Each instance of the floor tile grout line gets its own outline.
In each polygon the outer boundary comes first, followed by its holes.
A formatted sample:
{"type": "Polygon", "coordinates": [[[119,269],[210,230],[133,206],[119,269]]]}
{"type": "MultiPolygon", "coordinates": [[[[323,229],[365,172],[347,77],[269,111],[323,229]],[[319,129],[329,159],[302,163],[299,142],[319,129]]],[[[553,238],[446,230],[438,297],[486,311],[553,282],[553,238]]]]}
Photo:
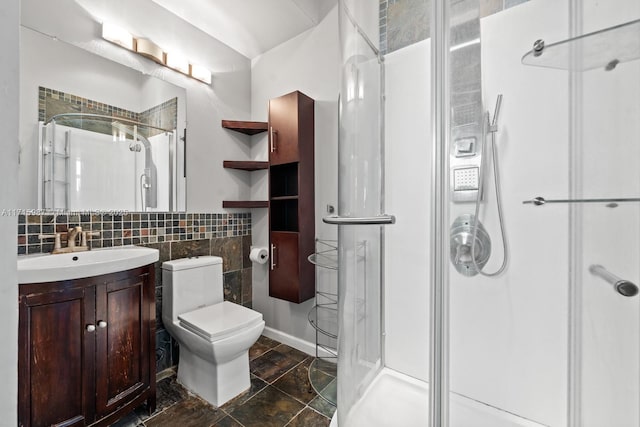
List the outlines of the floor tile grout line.
{"type": "MultiPolygon", "coordinates": [[[[326,419],[330,422],[331,422],[332,417],[330,417],[321,412],[314,408],[308,405],[305,407],[308,408],[322,417],[326,419]]],[[[335,414],[335,411],[334,412],[335,414]]]]}
{"type": "Polygon", "coordinates": [[[298,412],[286,423],[284,427],[285,427],[291,424],[292,421],[305,410],[306,406],[305,406],[298,412]]]}
{"type": "Polygon", "coordinates": [[[231,415],[229,414],[228,416],[242,427],[245,427],[245,425],[241,422],[231,415]]]}
{"type": "MultiPolygon", "coordinates": [[[[265,390],[271,385],[261,378],[257,377],[261,380],[266,383],[266,386],[259,390],[245,401],[241,404],[237,406],[239,407],[244,405],[253,399],[259,394],[263,392],[265,390]]],[[[231,412],[227,412],[227,411],[223,409],[224,412],[231,416],[231,412]]],[[[237,407],[233,410],[237,409],[237,407]]]]}
{"type": "Polygon", "coordinates": [[[271,382],[269,382],[265,379],[261,379],[266,382],[270,385],[272,385],[284,376],[293,370],[310,357],[314,357],[313,356],[307,355],[304,359],[297,363],[289,369],[283,373],[271,382]]]}

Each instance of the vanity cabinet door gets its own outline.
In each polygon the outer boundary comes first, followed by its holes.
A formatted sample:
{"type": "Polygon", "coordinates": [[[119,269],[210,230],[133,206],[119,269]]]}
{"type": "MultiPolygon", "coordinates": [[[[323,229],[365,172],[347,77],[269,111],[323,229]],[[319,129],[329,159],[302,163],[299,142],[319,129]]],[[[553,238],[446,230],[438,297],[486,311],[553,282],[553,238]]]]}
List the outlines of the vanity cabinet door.
{"type": "Polygon", "coordinates": [[[59,289],[55,292],[33,293],[20,296],[19,319],[19,349],[21,356],[18,363],[19,381],[19,426],[30,427],[58,425],[71,426],[82,426],[90,424],[93,420],[95,399],[93,394],[95,378],[94,374],[95,336],[96,332],[92,327],[95,323],[95,305],[94,288],[59,289]]]}
{"type": "Polygon", "coordinates": [[[299,302],[299,274],[298,269],[299,261],[298,240],[299,234],[296,232],[272,232],[270,238],[271,252],[269,282],[269,296],[295,302],[299,302]]]}
{"type": "Polygon", "coordinates": [[[155,365],[151,366],[151,359],[148,355],[156,353],[150,346],[152,329],[155,313],[153,304],[154,298],[154,284],[148,273],[96,286],[96,409],[98,417],[114,412],[119,407],[155,387],[155,365]]]}

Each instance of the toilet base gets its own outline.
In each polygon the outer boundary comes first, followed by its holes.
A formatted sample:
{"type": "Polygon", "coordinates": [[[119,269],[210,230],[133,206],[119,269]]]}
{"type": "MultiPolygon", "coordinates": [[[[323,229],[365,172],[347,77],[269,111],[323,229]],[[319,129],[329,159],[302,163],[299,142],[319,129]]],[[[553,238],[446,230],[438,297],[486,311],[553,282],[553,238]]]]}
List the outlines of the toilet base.
{"type": "Polygon", "coordinates": [[[214,364],[199,357],[184,346],[181,346],[177,377],[178,382],[184,385],[187,389],[213,405],[218,407],[250,388],[249,362],[248,351],[244,351],[237,357],[223,364],[214,364]]]}

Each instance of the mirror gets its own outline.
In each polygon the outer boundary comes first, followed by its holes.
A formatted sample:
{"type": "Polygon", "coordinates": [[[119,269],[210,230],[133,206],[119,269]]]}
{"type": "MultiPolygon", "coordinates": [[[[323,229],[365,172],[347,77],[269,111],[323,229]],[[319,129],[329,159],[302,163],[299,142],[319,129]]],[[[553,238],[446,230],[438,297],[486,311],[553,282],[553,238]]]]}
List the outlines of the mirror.
{"type": "Polygon", "coordinates": [[[24,25],[21,30],[21,65],[20,142],[19,176],[20,194],[19,207],[27,209],[57,209],[79,211],[113,210],[132,211],[186,211],[186,180],[183,136],[186,132],[186,90],[161,79],[150,76],[69,43],[63,42],[24,25]]]}

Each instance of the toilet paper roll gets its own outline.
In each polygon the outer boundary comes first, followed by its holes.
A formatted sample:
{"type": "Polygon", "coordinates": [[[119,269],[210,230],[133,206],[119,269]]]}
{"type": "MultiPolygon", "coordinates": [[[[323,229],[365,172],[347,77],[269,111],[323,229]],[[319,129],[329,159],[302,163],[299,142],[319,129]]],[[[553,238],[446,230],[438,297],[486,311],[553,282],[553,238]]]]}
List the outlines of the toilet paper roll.
{"type": "Polygon", "coordinates": [[[268,258],[269,257],[267,248],[261,247],[253,247],[250,252],[249,257],[252,262],[260,264],[264,264],[267,262],[268,258]]]}

